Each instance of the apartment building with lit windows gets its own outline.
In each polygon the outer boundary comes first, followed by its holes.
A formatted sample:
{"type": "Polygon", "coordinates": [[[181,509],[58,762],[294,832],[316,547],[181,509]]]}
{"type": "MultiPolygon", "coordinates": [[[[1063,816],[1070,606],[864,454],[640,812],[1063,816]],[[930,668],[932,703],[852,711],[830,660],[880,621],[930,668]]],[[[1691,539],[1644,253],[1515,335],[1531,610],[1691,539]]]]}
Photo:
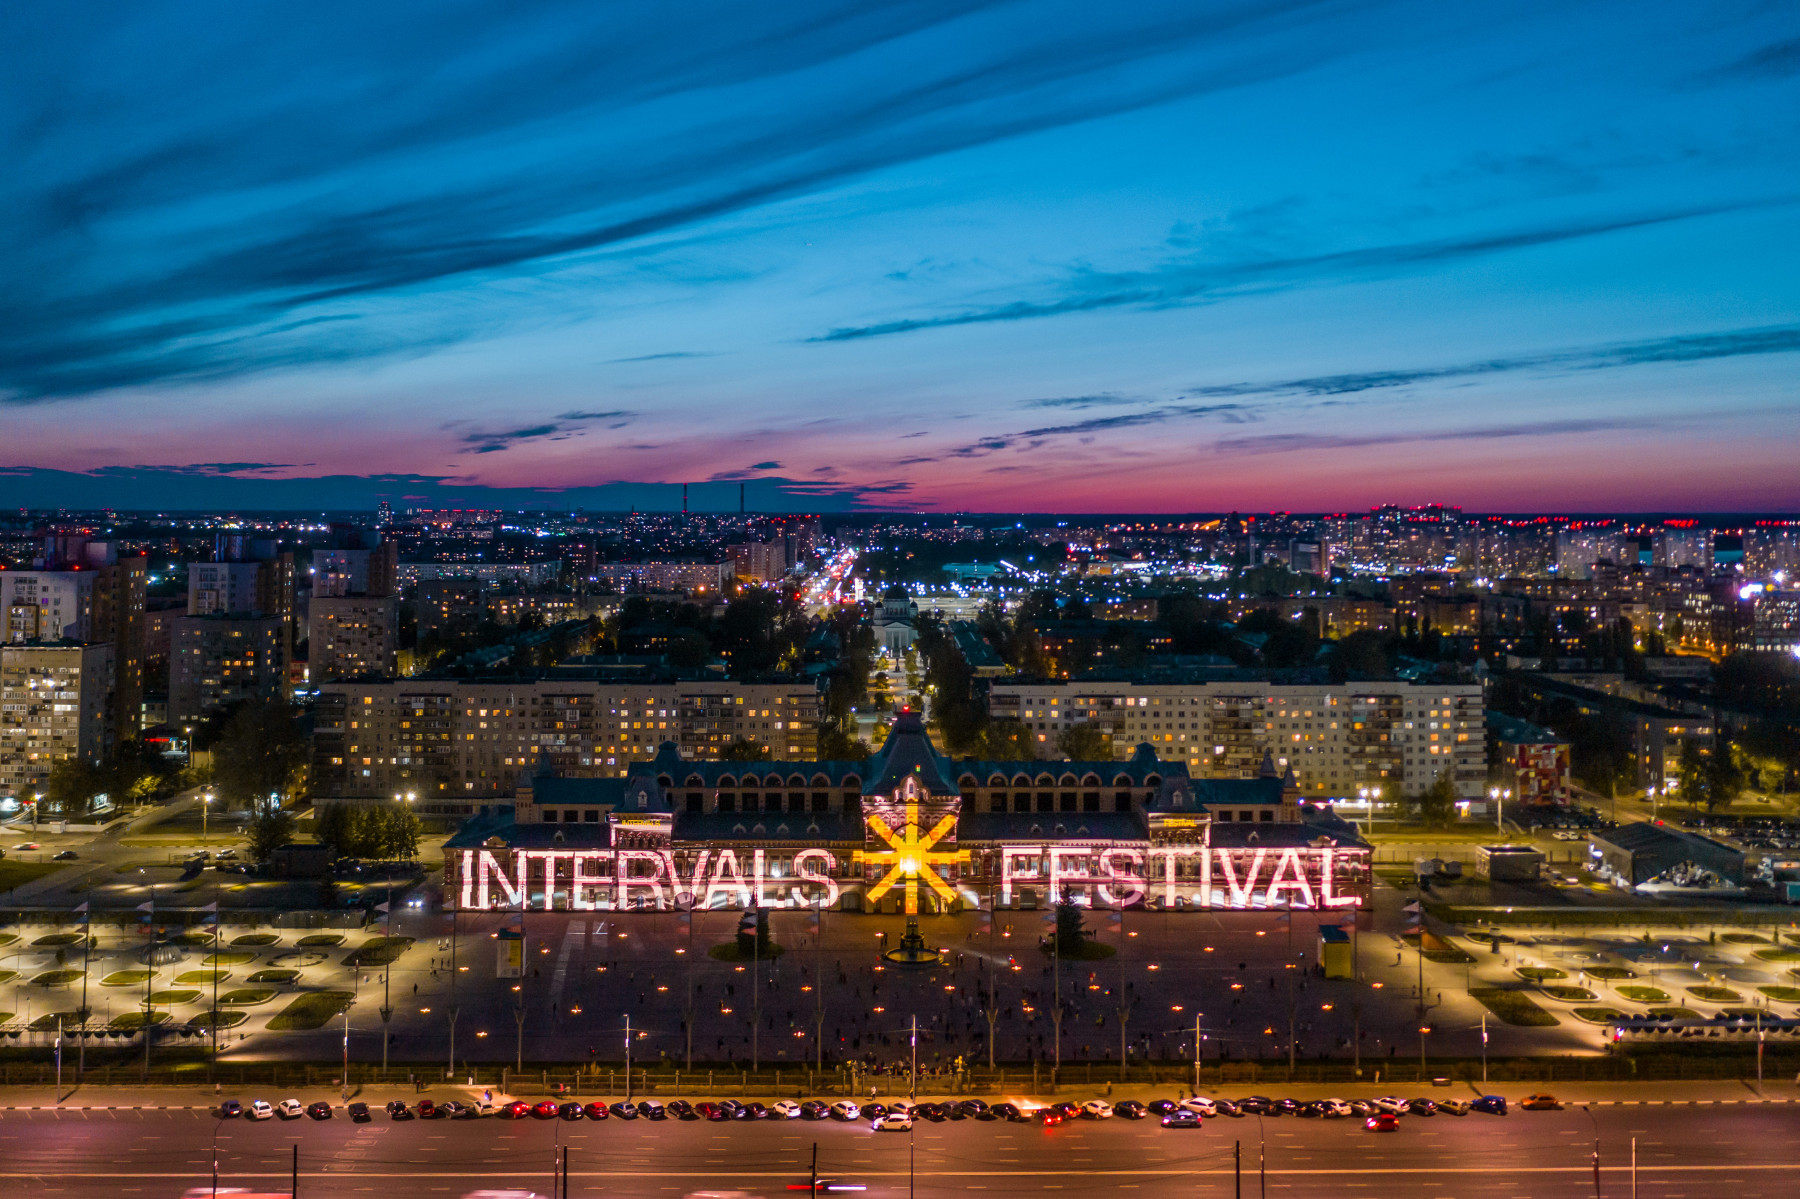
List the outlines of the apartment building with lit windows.
{"type": "Polygon", "coordinates": [[[74,760],[97,766],[103,763],[113,747],[116,729],[112,721],[115,683],[113,646],[66,642],[0,646],[0,797],[26,797],[40,788],[58,762],[74,760]]]}
{"type": "Polygon", "coordinates": [[[1361,789],[1381,788],[1390,799],[1423,791],[1445,771],[1451,772],[1460,798],[1485,803],[1486,758],[1483,691],[1479,684],[1382,681],[1345,683],[1250,680],[1139,683],[1127,680],[995,681],[989,688],[989,713],[993,719],[1018,719],[1029,729],[1039,757],[1056,759],[1058,736],[1075,725],[1092,722],[1106,732],[1121,760],[1139,743],[1148,743],[1160,757],[1185,762],[1194,777],[1253,778],[1266,755],[1295,772],[1303,798],[1314,799],[1357,797],[1361,789]]]}
{"type": "Polygon", "coordinates": [[[315,798],[380,799],[413,792],[422,811],[464,815],[495,801],[510,801],[520,780],[544,771],[563,777],[624,778],[632,763],[653,757],[660,743],[672,741],[689,761],[717,761],[734,741],[765,747],[773,760],[815,761],[822,699],[816,681],[741,682],[717,678],[610,679],[561,670],[551,677],[523,679],[414,679],[351,681],[323,688],[316,709],[313,776],[315,798]]]}

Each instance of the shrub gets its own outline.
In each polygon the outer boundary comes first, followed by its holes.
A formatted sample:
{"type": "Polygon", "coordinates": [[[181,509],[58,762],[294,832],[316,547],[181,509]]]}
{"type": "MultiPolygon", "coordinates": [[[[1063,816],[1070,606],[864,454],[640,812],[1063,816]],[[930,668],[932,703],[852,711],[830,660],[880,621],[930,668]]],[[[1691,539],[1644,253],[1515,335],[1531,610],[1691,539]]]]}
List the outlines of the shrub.
{"type": "Polygon", "coordinates": [[[1637,1002],[1652,1004],[1669,1004],[1670,994],[1658,988],[1647,986],[1622,986],[1615,989],[1621,997],[1637,1002]]]}
{"type": "Polygon", "coordinates": [[[1779,1002],[1792,1003],[1800,1003],[1800,987],[1781,985],[1766,985],[1758,988],[1761,994],[1779,1002]]]}
{"type": "Polygon", "coordinates": [[[1585,988],[1574,986],[1561,986],[1551,985],[1543,987],[1543,990],[1554,998],[1565,1001],[1578,1002],[1592,1001],[1598,998],[1595,993],[1585,988]]]}
{"type": "Polygon", "coordinates": [[[264,969],[253,973],[245,980],[250,983],[266,983],[283,984],[292,983],[300,977],[300,971],[291,969],[264,969]]]}
{"type": "Polygon", "coordinates": [[[162,1006],[172,1006],[194,1002],[201,995],[197,989],[172,989],[152,992],[149,1000],[153,1005],[162,1006]]]}

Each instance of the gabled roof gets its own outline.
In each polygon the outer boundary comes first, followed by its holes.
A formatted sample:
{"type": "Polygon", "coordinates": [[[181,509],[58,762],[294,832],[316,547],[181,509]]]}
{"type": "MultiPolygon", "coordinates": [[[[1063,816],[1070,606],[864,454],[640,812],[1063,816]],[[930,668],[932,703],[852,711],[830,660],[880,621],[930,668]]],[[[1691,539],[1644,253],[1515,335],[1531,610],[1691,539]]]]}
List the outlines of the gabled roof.
{"type": "Polygon", "coordinates": [[[939,754],[927,734],[920,713],[908,711],[900,714],[882,747],[869,761],[863,784],[865,794],[889,794],[900,788],[907,778],[913,778],[929,795],[953,797],[959,794],[949,760],[939,754]]]}

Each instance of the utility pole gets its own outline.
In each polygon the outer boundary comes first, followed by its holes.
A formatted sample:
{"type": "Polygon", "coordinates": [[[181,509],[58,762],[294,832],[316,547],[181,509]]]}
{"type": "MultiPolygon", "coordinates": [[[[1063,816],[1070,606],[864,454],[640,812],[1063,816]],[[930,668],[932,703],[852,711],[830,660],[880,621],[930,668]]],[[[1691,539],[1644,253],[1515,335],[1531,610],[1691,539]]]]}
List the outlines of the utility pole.
{"type": "Polygon", "coordinates": [[[290,1199],[299,1199],[298,1182],[298,1146],[297,1142],[292,1145],[290,1184],[290,1199]]]}
{"type": "Polygon", "coordinates": [[[1241,1140],[1234,1140],[1233,1162],[1234,1166],[1234,1199],[1242,1199],[1241,1155],[1241,1140]]]}
{"type": "Polygon", "coordinates": [[[1201,1027],[1200,1023],[1201,1013],[1196,1012],[1194,1031],[1194,1068],[1193,1093],[1197,1096],[1200,1082],[1201,1060],[1201,1027]]]}
{"type": "Polygon", "coordinates": [[[757,907],[753,924],[753,1001],[752,1024],[752,1072],[757,1072],[759,1068],[760,994],[760,945],[762,934],[763,911],[757,907]]]}
{"type": "Polygon", "coordinates": [[[1360,1078],[1361,1074],[1360,1059],[1360,1021],[1361,1003],[1360,999],[1352,1001],[1353,1031],[1353,1065],[1356,1077],[1360,1078]]]}
{"type": "MultiPolygon", "coordinates": [[[[153,880],[150,884],[148,947],[146,954],[146,970],[143,1027],[144,1047],[144,1074],[147,1082],[150,1068],[151,1042],[153,1027],[151,997],[151,980],[155,972],[155,960],[156,937],[154,908],[155,884],[153,880]]],[[[34,820],[36,808],[34,804],[34,820]]]]}
{"type": "Polygon", "coordinates": [[[388,958],[383,967],[384,1002],[380,1010],[383,1037],[382,1044],[383,1051],[382,1068],[385,1074],[389,1063],[389,1023],[393,1013],[390,984],[391,976],[391,919],[392,885],[390,879],[387,889],[387,899],[384,905],[383,957],[388,958]]]}
{"type": "Polygon", "coordinates": [[[822,940],[823,924],[823,898],[822,893],[815,896],[815,958],[816,962],[814,983],[815,995],[815,1018],[816,1060],[817,1069],[822,1075],[823,1067],[823,1000],[824,980],[822,940]]]}
{"type": "Polygon", "coordinates": [[[1060,996],[1060,961],[1061,957],[1060,928],[1058,917],[1057,897],[1052,898],[1052,943],[1054,1004],[1052,1010],[1054,1053],[1051,1081],[1052,1092],[1057,1088],[1060,1072],[1061,1055],[1060,1050],[1060,1032],[1063,1014],[1060,996]]]}
{"type": "Polygon", "coordinates": [[[350,1087],[348,1075],[348,1043],[350,1027],[348,1021],[349,1006],[345,1007],[343,1014],[343,1056],[342,1067],[343,1071],[342,1084],[343,1099],[347,1102],[350,1092],[350,1087]]]}
{"type": "Polygon", "coordinates": [[[1126,945],[1125,914],[1125,905],[1120,901],[1117,905],[1119,923],[1120,941],[1117,953],[1118,971],[1116,1014],[1119,1024],[1121,1053],[1120,1062],[1120,1082],[1123,1086],[1128,1079],[1128,1048],[1127,1025],[1131,1008],[1127,993],[1124,962],[1126,945]]]}
{"type": "Polygon", "coordinates": [[[628,1012],[624,1018],[625,1040],[624,1052],[626,1093],[626,1102],[630,1102],[632,1093],[631,1051],[632,1047],[632,1032],[628,1012]]]}
{"type": "Polygon", "coordinates": [[[88,974],[90,966],[91,932],[91,922],[88,902],[84,901],[79,908],[82,917],[81,928],[84,958],[83,962],[82,1001],[79,1013],[82,1034],[78,1051],[77,1086],[84,1080],[85,1064],[86,1026],[90,1018],[88,1003],[88,974]]]}
{"type": "Polygon", "coordinates": [[[457,1002],[457,925],[460,912],[459,906],[453,906],[451,910],[452,914],[452,927],[450,969],[450,1002],[448,1010],[449,1034],[449,1055],[447,1071],[447,1078],[454,1075],[456,1058],[455,1051],[455,1031],[459,1010],[457,1002]]]}

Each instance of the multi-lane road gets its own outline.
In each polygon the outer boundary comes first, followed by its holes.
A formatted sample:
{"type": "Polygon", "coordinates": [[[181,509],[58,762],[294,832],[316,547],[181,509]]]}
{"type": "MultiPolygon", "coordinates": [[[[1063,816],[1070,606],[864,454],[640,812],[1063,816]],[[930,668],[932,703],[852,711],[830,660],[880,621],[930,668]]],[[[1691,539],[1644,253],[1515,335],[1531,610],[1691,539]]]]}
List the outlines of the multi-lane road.
{"type": "Polygon", "coordinates": [[[297,1145],[300,1197],[318,1198],[453,1199],[480,1190],[521,1189],[553,1195],[552,1168],[562,1146],[569,1149],[569,1199],[682,1196],[693,1191],[731,1189],[772,1197],[807,1179],[815,1145],[820,1175],[866,1185],[870,1196],[1028,1195],[1373,1196],[1383,1199],[1483,1196],[1549,1199],[1595,1195],[1592,1155],[1597,1136],[1601,1151],[1600,1195],[1646,1199],[1757,1198],[1800,1194],[1800,1160],[1791,1149],[1800,1130],[1800,1103],[1743,1103],[1608,1106],[1490,1117],[1404,1118],[1397,1133],[1369,1133],[1355,1120],[1210,1120],[1202,1131],[1165,1131],[1154,1121],[1077,1121],[1055,1129],[971,1121],[918,1125],[913,1133],[873,1133],[866,1125],[811,1122],[704,1123],[476,1121],[349,1122],[220,1120],[200,1108],[74,1108],[0,1111],[0,1194],[78,1199],[160,1199],[211,1184],[216,1136],[220,1187],[286,1191],[297,1145]],[[1234,1146],[1242,1151],[1241,1193],[1234,1165],[1234,1146]]]}

